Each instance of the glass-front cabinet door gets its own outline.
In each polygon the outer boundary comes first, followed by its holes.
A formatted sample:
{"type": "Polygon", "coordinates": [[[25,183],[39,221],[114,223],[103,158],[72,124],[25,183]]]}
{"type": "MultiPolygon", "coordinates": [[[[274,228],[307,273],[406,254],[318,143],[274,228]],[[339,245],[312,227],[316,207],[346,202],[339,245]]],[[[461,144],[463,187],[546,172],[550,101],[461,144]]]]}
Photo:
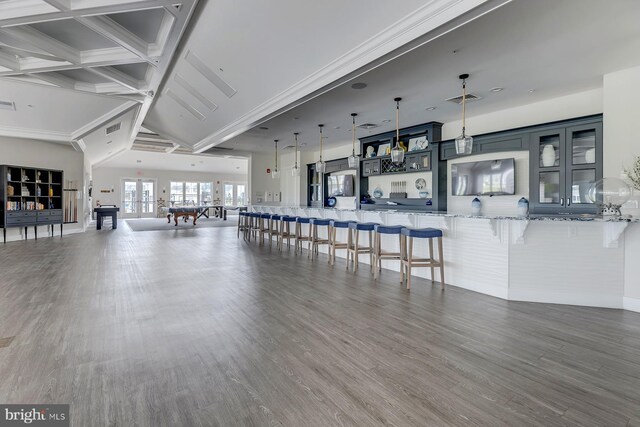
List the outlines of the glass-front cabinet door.
{"type": "Polygon", "coordinates": [[[530,178],[532,182],[530,197],[534,205],[539,205],[545,208],[558,211],[563,207],[565,202],[564,187],[565,173],[563,165],[564,161],[565,132],[565,128],[558,128],[539,132],[532,134],[530,151],[531,161],[531,174],[530,178]]]}
{"type": "Polygon", "coordinates": [[[530,199],[533,213],[561,214],[572,213],[594,213],[598,210],[588,197],[589,189],[593,183],[602,178],[602,119],[571,126],[560,127],[532,133],[530,141],[530,199]]]}
{"type": "Polygon", "coordinates": [[[593,183],[602,177],[602,123],[596,123],[566,128],[567,157],[566,162],[567,175],[566,192],[566,206],[571,207],[573,211],[595,212],[595,207],[588,196],[589,189],[593,183]]]}

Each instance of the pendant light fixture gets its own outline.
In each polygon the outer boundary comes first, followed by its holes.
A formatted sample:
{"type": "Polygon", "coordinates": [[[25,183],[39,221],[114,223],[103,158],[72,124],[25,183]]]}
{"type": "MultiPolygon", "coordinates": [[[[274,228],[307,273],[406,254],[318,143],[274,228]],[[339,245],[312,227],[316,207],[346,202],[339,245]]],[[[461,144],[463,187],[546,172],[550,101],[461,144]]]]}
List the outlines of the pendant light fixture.
{"type": "Polygon", "coordinates": [[[348,162],[349,168],[357,168],[358,166],[358,162],[359,158],[358,157],[355,153],[355,118],[357,115],[357,113],[351,113],[352,119],[352,155],[348,157],[348,162]]]}
{"type": "Polygon", "coordinates": [[[295,161],[294,166],[291,171],[292,171],[292,176],[295,177],[299,176],[300,172],[300,170],[298,166],[298,137],[299,133],[295,131],[294,135],[295,143],[295,153],[294,151],[295,161]]]}
{"type": "Polygon", "coordinates": [[[466,128],[465,124],[466,116],[466,79],[469,78],[469,74],[462,74],[458,77],[462,80],[463,95],[462,100],[462,134],[455,139],[455,144],[456,154],[461,155],[467,155],[472,153],[473,143],[473,137],[466,135],[466,128]]]}
{"type": "Polygon", "coordinates": [[[325,165],[325,164],[322,157],[323,151],[323,129],[324,125],[319,123],[318,128],[319,126],[320,138],[320,154],[319,159],[316,163],[316,172],[319,173],[324,173],[325,165]]]}
{"type": "Polygon", "coordinates": [[[391,159],[393,163],[400,164],[404,161],[404,157],[405,151],[400,145],[399,128],[399,102],[403,99],[398,97],[393,100],[396,102],[396,141],[395,145],[391,151],[391,159]]]}
{"type": "Polygon", "coordinates": [[[278,178],[279,174],[278,167],[278,154],[277,150],[278,142],[280,140],[275,139],[277,140],[274,140],[275,148],[275,166],[271,174],[272,178],[274,179],[278,178]]]}

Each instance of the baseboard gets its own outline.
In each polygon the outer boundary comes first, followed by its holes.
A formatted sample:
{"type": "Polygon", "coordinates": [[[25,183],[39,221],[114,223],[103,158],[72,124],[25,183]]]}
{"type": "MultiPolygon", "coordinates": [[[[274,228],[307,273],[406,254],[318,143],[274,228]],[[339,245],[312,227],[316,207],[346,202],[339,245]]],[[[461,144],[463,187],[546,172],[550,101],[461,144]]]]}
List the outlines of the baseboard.
{"type": "Polygon", "coordinates": [[[636,312],[640,312],[640,299],[637,298],[623,297],[623,309],[636,312]]]}
{"type": "Polygon", "coordinates": [[[575,291],[544,290],[534,289],[516,289],[510,288],[509,291],[508,299],[512,301],[534,302],[541,303],[559,304],[609,308],[622,309],[623,305],[622,296],[616,295],[575,291]]]}

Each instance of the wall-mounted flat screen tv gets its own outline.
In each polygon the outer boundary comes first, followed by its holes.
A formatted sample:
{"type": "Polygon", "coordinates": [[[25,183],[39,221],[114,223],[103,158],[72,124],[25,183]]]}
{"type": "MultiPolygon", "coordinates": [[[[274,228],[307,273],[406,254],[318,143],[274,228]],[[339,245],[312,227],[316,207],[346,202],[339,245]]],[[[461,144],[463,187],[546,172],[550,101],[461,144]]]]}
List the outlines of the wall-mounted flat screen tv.
{"type": "Polygon", "coordinates": [[[328,196],[344,196],[349,197],[354,196],[354,182],[353,175],[348,174],[346,175],[333,175],[328,177],[328,196]]]}
{"type": "Polygon", "coordinates": [[[452,195],[463,196],[488,195],[492,196],[497,195],[515,195],[515,162],[514,158],[481,161],[453,164],[451,168],[452,180],[452,195]]]}

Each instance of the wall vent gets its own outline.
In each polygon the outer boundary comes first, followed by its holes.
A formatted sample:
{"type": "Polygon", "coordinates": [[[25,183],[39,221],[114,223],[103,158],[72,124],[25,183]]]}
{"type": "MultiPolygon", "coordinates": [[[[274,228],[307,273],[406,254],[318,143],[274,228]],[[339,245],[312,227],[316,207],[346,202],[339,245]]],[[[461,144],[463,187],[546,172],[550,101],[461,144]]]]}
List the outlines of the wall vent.
{"type": "MultiPolygon", "coordinates": [[[[476,95],[472,94],[467,94],[466,97],[466,102],[470,102],[482,99],[482,98],[476,95]]],[[[445,100],[451,102],[458,104],[461,104],[463,96],[459,95],[460,96],[453,97],[445,100]]]]}
{"type": "Polygon", "coordinates": [[[119,122],[106,128],[106,134],[108,135],[117,131],[120,130],[121,126],[121,122],[119,122]]]}
{"type": "Polygon", "coordinates": [[[6,110],[15,111],[15,103],[10,101],[1,101],[0,99],[0,109],[6,110]]]}
{"type": "Polygon", "coordinates": [[[378,124],[368,123],[363,123],[365,124],[358,125],[357,128],[363,129],[367,130],[379,127],[379,125],[378,124]]]}

